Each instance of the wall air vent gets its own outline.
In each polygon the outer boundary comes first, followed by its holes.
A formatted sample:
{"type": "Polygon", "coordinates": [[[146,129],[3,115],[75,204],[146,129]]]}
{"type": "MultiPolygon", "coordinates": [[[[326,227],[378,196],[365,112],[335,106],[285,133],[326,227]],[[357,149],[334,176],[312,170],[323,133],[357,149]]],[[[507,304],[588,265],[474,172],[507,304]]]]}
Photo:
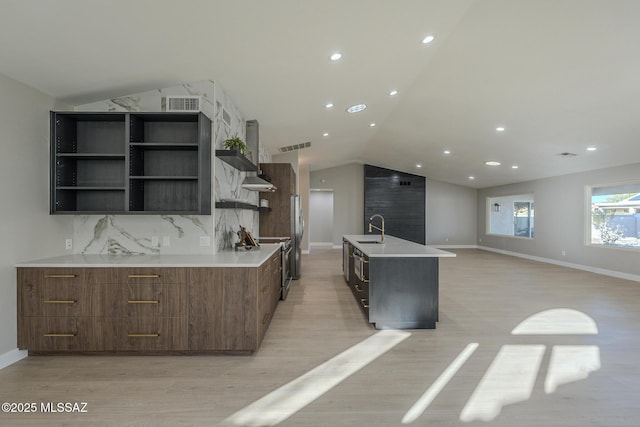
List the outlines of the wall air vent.
{"type": "Polygon", "coordinates": [[[179,97],[166,97],[166,112],[196,112],[200,111],[200,96],[181,96],[179,97]]]}
{"type": "Polygon", "coordinates": [[[563,157],[574,157],[578,155],[576,153],[566,152],[561,152],[563,153],[559,153],[556,155],[563,157]]]}
{"type": "Polygon", "coordinates": [[[307,140],[307,142],[299,144],[289,145],[291,146],[280,147],[279,150],[281,152],[287,152],[308,148],[311,146],[311,142],[307,140]]]}

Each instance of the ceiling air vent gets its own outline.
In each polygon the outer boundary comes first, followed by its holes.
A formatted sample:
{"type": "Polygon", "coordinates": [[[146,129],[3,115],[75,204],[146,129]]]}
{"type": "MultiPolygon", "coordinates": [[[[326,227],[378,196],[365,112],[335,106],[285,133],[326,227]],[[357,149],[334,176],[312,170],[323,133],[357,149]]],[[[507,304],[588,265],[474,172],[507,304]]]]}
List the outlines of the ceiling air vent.
{"type": "Polygon", "coordinates": [[[167,97],[166,102],[166,111],[171,112],[195,112],[200,111],[200,96],[182,96],[180,97],[167,97]]]}
{"type": "Polygon", "coordinates": [[[289,145],[291,146],[280,147],[279,150],[281,152],[288,152],[302,149],[307,148],[311,146],[311,142],[307,140],[307,142],[299,144],[289,145]]]}
{"type": "Polygon", "coordinates": [[[576,153],[566,152],[561,152],[563,153],[559,153],[556,155],[563,157],[574,157],[578,155],[576,153]]]}

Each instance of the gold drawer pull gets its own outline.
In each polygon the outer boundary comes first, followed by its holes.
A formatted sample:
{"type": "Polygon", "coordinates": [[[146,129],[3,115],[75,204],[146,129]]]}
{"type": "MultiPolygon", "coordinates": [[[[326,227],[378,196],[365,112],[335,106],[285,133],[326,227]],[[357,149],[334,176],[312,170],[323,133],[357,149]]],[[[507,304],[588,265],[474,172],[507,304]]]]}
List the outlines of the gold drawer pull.
{"type": "Polygon", "coordinates": [[[74,337],[77,335],[73,333],[64,334],[66,333],[59,334],[57,333],[46,333],[48,334],[43,334],[44,337],[74,337]]]}
{"type": "Polygon", "coordinates": [[[360,300],[363,307],[365,308],[369,308],[369,305],[366,299],[365,298],[361,298],[360,300]]]}
{"type": "Polygon", "coordinates": [[[128,303],[131,304],[159,304],[160,301],[158,300],[128,300],[128,303]]]}
{"type": "Polygon", "coordinates": [[[158,274],[130,274],[129,273],[128,278],[160,278],[160,275],[158,274]]]}
{"type": "Polygon", "coordinates": [[[79,275],[75,274],[45,274],[44,277],[47,278],[75,278],[79,275]]]}
{"type": "Polygon", "coordinates": [[[355,284],[354,287],[357,292],[361,292],[363,291],[359,286],[358,284],[355,284]]]}
{"type": "Polygon", "coordinates": [[[45,300],[44,303],[47,304],[73,304],[77,303],[77,300],[45,300]]]}
{"type": "Polygon", "coordinates": [[[264,325],[267,321],[270,315],[270,313],[265,313],[264,317],[263,315],[262,324],[264,325]]]}
{"type": "Polygon", "coordinates": [[[135,334],[135,333],[133,334],[129,334],[126,336],[131,337],[159,337],[160,333],[141,334],[135,334]]]}

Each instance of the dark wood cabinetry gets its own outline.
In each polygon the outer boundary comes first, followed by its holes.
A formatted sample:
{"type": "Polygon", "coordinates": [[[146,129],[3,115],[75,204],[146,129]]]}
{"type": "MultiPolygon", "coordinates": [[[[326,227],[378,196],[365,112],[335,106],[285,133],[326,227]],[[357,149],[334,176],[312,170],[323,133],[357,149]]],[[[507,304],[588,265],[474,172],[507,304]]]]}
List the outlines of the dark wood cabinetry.
{"type": "Polygon", "coordinates": [[[121,351],[160,352],[254,351],[259,348],[279,300],[280,282],[280,251],[276,252],[259,267],[169,268],[18,268],[18,347],[35,352],[117,352],[121,351]]]}
{"type": "Polygon", "coordinates": [[[270,177],[272,183],[279,189],[272,193],[262,193],[261,198],[268,200],[271,211],[261,213],[259,220],[260,222],[260,236],[281,237],[291,236],[292,224],[292,201],[291,196],[296,194],[296,175],[290,163],[263,163],[259,166],[263,173],[270,177]]]}
{"type": "Polygon", "coordinates": [[[122,214],[151,213],[211,214],[211,122],[205,115],[196,113],[119,113],[51,112],[51,213],[118,213],[122,214]]]}

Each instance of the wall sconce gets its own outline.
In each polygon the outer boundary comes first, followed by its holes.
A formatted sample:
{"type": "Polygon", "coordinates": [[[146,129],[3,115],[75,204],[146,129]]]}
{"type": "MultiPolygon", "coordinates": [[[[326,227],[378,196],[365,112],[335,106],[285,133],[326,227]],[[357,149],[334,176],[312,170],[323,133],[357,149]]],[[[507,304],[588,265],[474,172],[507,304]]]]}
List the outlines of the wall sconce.
{"type": "Polygon", "coordinates": [[[493,211],[498,212],[500,212],[500,204],[496,203],[494,203],[493,207],[493,211]]]}

